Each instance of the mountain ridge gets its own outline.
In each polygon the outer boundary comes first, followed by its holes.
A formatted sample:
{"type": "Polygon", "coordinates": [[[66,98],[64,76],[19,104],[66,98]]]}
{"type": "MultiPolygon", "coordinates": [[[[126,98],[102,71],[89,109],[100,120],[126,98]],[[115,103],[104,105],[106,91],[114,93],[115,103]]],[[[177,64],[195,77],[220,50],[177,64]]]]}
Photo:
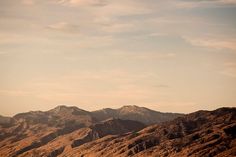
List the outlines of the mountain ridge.
{"type": "Polygon", "coordinates": [[[201,110],[193,113],[184,115],[178,113],[174,116],[149,109],[144,107],[132,106],[126,106],[116,109],[103,109],[95,113],[83,110],[76,107],[59,106],[47,111],[33,111],[17,114],[10,118],[12,122],[7,125],[0,124],[0,156],[9,157],[26,157],[30,156],[43,157],[65,157],[82,156],[86,157],[101,156],[107,157],[118,156],[118,157],[137,156],[199,156],[216,155],[214,154],[236,155],[236,143],[235,139],[236,125],[236,108],[222,108],[212,111],[201,110]],[[165,121],[157,119],[164,115],[165,121]]]}
{"type": "Polygon", "coordinates": [[[107,157],[111,156],[120,157],[132,156],[136,157],[147,156],[156,156],[165,157],[163,156],[176,157],[188,156],[192,157],[201,156],[205,157],[214,156],[220,157],[225,156],[236,156],[236,108],[220,108],[213,111],[198,111],[162,124],[149,126],[140,131],[133,133],[129,133],[123,136],[116,135],[112,136],[107,136],[100,139],[85,144],[69,152],[64,152],[69,157],[75,155],[81,155],[85,157],[90,156],[102,156],[107,157]],[[109,148],[100,149],[104,145],[109,145],[109,148]]]}
{"type": "Polygon", "coordinates": [[[98,120],[103,120],[109,118],[116,118],[133,120],[137,120],[141,122],[149,125],[152,124],[159,123],[173,119],[180,116],[182,116],[185,114],[175,113],[165,113],[158,111],[152,110],[144,107],[140,107],[135,105],[127,105],[116,109],[106,108],[99,110],[94,111],[92,112],[95,117],[99,117],[100,119],[98,120]]]}
{"type": "MultiPolygon", "coordinates": [[[[13,121],[7,125],[0,124],[0,138],[3,142],[0,142],[0,157],[2,153],[5,156],[19,156],[30,153],[33,150],[39,150],[39,152],[48,155],[52,153],[53,155],[60,153],[69,147],[77,147],[77,146],[104,136],[109,135],[118,134],[122,134],[144,128],[148,123],[144,124],[139,118],[135,119],[129,118],[121,118],[114,116],[110,116],[107,118],[100,120],[101,118],[97,117],[93,112],[86,111],[75,106],[69,106],[61,105],[47,111],[31,111],[17,114],[9,119],[13,121]],[[40,149],[48,145],[50,146],[53,141],[63,140],[67,141],[67,146],[56,143],[52,145],[60,145],[55,149],[45,152],[40,149]],[[76,137],[76,131],[79,134],[76,137]],[[83,135],[85,137],[79,137],[83,135]]],[[[158,117],[147,116],[146,118],[150,120],[158,117]]],[[[141,107],[136,107],[134,108],[141,110],[141,107]]],[[[116,109],[112,110],[117,113],[116,109]]]]}
{"type": "Polygon", "coordinates": [[[47,120],[54,117],[61,117],[64,121],[68,115],[71,119],[71,115],[72,116],[76,117],[76,115],[82,115],[87,116],[85,115],[92,117],[91,120],[92,121],[96,122],[101,121],[112,118],[119,119],[129,120],[133,120],[141,122],[148,125],[168,121],[180,116],[181,116],[185,115],[180,113],[163,112],[152,110],[144,107],[140,107],[135,105],[126,105],[116,109],[108,108],[104,108],[99,110],[91,111],[87,111],[77,107],[78,106],[73,106],[59,105],[47,111],[32,111],[15,114],[14,116],[8,118],[10,118],[15,120],[20,119],[22,119],[34,122],[35,118],[37,123],[40,118],[41,122],[46,122],[47,120]]]}

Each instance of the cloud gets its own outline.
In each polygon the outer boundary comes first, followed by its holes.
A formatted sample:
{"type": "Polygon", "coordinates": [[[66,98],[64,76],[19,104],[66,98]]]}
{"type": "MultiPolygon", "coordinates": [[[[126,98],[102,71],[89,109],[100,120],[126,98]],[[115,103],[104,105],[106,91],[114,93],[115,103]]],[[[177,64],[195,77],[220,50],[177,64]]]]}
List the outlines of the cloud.
{"type": "Polygon", "coordinates": [[[154,85],[154,87],[159,88],[169,88],[171,86],[164,84],[160,84],[158,85],[154,85]]]}
{"type": "Polygon", "coordinates": [[[236,51],[236,40],[232,39],[224,39],[226,40],[222,39],[218,39],[211,37],[210,38],[208,37],[198,38],[200,37],[183,37],[183,39],[189,43],[194,46],[206,47],[207,48],[220,50],[224,49],[228,49],[231,50],[236,51]]]}
{"type": "Polygon", "coordinates": [[[66,22],[61,22],[53,24],[47,26],[48,29],[60,31],[70,33],[78,33],[79,31],[79,27],[78,25],[70,24],[66,22]]]}
{"type": "Polygon", "coordinates": [[[116,58],[119,58],[131,60],[142,60],[140,61],[147,60],[164,60],[174,58],[176,57],[176,54],[174,53],[166,53],[154,51],[155,52],[148,52],[148,51],[144,53],[145,52],[141,53],[140,53],[129,51],[128,52],[123,50],[119,50],[115,51],[109,53],[116,58]]]}
{"type": "Polygon", "coordinates": [[[112,33],[118,33],[125,32],[129,32],[133,30],[135,30],[135,26],[133,24],[129,23],[109,23],[111,24],[103,25],[101,29],[103,30],[101,31],[112,33]]]}
{"type": "Polygon", "coordinates": [[[37,34],[37,36],[32,36],[28,35],[21,33],[23,34],[17,33],[12,33],[6,32],[8,33],[2,32],[0,32],[0,45],[3,45],[2,50],[4,50],[6,54],[7,53],[12,52],[10,51],[14,49],[18,51],[14,51],[18,53],[20,52],[20,51],[19,47],[23,48],[26,44],[28,49],[29,48],[31,47],[27,45],[38,45],[39,43],[42,44],[47,44],[51,42],[50,39],[43,37],[45,36],[40,36],[42,35],[42,31],[41,34],[37,34]],[[5,46],[5,50],[4,48],[5,46]]]}
{"type": "Polygon", "coordinates": [[[189,113],[202,109],[196,102],[186,101],[158,101],[158,103],[156,105],[150,104],[150,108],[153,108],[160,111],[165,112],[169,112],[173,110],[174,108],[175,110],[175,112],[182,113],[189,113]]]}
{"type": "Polygon", "coordinates": [[[29,96],[31,93],[29,91],[17,90],[0,90],[0,95],[15,96],[29,96]]]}
{"type": "Polygon", "coordinates": [[[107,5],[107,1],[105,0],[58,0],[57,2],[60,4],[72,6],[103,6],[107,5]]]}
{"type": "Polygon", "coordinates": [[[231,77],[236,78],[236,63],[234,62],[229,62],[224,64],[224,69],[221,71],[219,72],[222,74],[226,76],[227,76],[231,77]]]}
{"type": "Polygon", "coordinates": [[[180,0],[183,1],[191,3],[217,3],[232,4],[236,4],[236,0],[180,0]]]}
{"type": "Polygon", "coordinates": [[[175,0],[177,1],[173,1],[172,4],[178,8],[183,8],[184,10],[184,8],[188,9],[200,7],[211,7],[218,6],[216,7],[227,5],[234,5],[236,4],[236,0],[175,0]]]}
{"type": "Polygon", "coordinates": [[[85,71],[78,74],[73,74],[50,78],[43,76],[33,79],[30,81],[22,83],[23,88],[8,89],[0,90],[0,96],[12,96],[10,97],[26,96],[31,98],[43,100],[49,102],[78,102],[78,101],[90,105],[99,103],[104,104],[111,104],[115,102],[119,102],[119,104],[128,103],[126,102],[142,103],[146,101],[150,101],[153,97],[157,97],[160,88],[166,88],[167,85],[161,84],[157,87],[154,86],[159,84],[156,77],[156,74],[145,72],[145,74],[133,73],[129,71],[119,70],[104,70],[106,71],[92,72],[85,71]]]}
{"type": "Polygon", "coordinates": [[[219,2],[229,4],[236,4],[236,0],[218,0],[219,2]]]}
{"type": "Polygon", "coordinates": [[[97,0],[57,0],[56,3],[66,6],[77,7],[83,7],[83,11],[87,11],[88,14],[91,14],[97,17],[110,17],[126,15],[134,15],[138,14],[149,13],[150,11],[150,9],[146,6],[143,5],[144,3],[132,0],[128,1],[123,0],[117,1],[97,0]]]}
{"type": "Polygon", "coordinates": [[[33,0],[22,0],[22,3],[26,5],[31,5],[35,4],[35,1],[33,0]]]}

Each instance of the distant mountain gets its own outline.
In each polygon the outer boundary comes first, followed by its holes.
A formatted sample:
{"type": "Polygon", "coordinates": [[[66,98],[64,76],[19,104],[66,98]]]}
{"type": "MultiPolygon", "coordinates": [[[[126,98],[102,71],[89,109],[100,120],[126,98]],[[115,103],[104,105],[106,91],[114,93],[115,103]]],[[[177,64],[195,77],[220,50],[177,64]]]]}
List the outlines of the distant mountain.
{"type": "MultiPolygon", "coordinates": [[[[45,112],[41,111],[32,111],[24,113],[20,113],[12,117],[0,117],[0,155],[5,157],[10,156],[24,156],[24,154],[32,153],[32,151],[38,151],[43,154],[58,154],[66,145],[70,147],[77,147],[80,145],[85,143],[107,135],[111,135],[122,134],[132,131],[136,131],[142,129],[145,125],[141,122],[129,120],[133,118],[127,118],[123,117],[122,120],[112,116],[106,118],[102,117],[98,117],[94,112],[89,112],[75,107],[59,106],[55,108],[45,112]],[[41,149],[51,145],[53,142],[53,149],[50,149],[50,151],[40,151],[41,149]],[[55,143],[55,141],[63,141],[64,144],[55,143]]],[[[131,113],[129,114],[134,114],[135,110],[131,113]]],[[[129,115],[127,112],[125,115],[129,115]]],[[[144,117],[148,115],[143,115],[144,117]]],[[[148,119],[150,117],[145,117],[148,119]]]]}
{"type": "Polygon", "coordinates": [[[178,157],[188,156],[193,157],[208,157],[212,156],[221,157],[236,156],[236,108],[221,108],[214,111],[199,111],[160,125],[152,125],[138,132],[129,133],[122,136],[119,135],[107,136],[98,140],[90,142],[68,152],[63,152],[67,157],[78,156],[85,156],[83,157],[92,156],[117,157],[136,156],[134,157],[143,156],[156,156],[165,157],[163,156],[178,157]]]}
{"type": "Polygon", "coordinates": [[[48,126],[61,127],[65,127],[65,125],[71,125],[73,124],[81,127],[88,126],[89,126],[95,122],[95,120],[90,114],[90,112],[80,109],[76,107],[59,106],[51,110],[45,112],[39,111],[34,111],[23,113],[18,114],[13,117],[14,119],[19,121],[19,120],[27,122],[29,124],[47,124],[48,126]]]}
{"type": "Polygon", "coordinates": [[[192,157],[201,156],[205,157],[212,156],[236,156],[236,108],[221,108],[214,111],[200,111],[185,115],[173,113],[163,113],[151,110],[147,108],[135,106],[125,106],[118,109],[104,109],[92,112],[85,111],[76,107],[59,106],[46,112],[38,111],[34,111],[18,114],[12,117],[6,117],[0,116],[0,157],[27,157],[31,156],[38,157],[72,157],[76,156],[91,157],[95,156],[108,157],[145,156],[165,156],[176,157],[188,156],[192,157]]]}
{"type": "Polygon", "coordinates": [[[0,115],[0,126],[4,127],[8,127],[12,125],[14,123],[14,119],[10,117],[5,117],[0,115]]]}
{"type": "Polygon", "coordinates": [[[105,120],[111,118],[116,118],[129,120],[133,120],[141,122],[148,125],[153,124],[159,123],[167,121],[172,120],[178,117],[183,116],[183,114],[171,113],[164,113],[148,109],[148,108],[143,107],[139,107],[134,105],[135,106],[124,106],[118,109],[113,109],[107,108],[100,110],[92,112],[92,116],[96,118],[96,119],[100,121],[105,120]]]}

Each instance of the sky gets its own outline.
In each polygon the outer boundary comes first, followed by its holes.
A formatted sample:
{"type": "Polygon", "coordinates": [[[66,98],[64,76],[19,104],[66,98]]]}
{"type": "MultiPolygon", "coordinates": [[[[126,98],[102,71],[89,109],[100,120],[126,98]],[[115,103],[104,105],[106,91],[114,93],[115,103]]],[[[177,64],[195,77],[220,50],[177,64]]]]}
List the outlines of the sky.
{"type": "Polygon", "coordinates": [[[58,105],[71,105],[90,111],[105,108],[118,108],[124,105],[138,105],[165,112],[176,112],[187,113],[199,110],[212,110],[223,106],[236,107],[236,0],[116,0],[0,0],[0,115],[11,116],[17,113],[35,110],[48,110],[58,105]]]}

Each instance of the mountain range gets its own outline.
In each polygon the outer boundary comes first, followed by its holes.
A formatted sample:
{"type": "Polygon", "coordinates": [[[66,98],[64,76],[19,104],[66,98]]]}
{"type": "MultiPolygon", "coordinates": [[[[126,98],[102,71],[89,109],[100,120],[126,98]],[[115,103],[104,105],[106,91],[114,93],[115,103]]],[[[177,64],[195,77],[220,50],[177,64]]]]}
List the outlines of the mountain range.
{"type": "Polygon", "coordinates": [[[71,157],[75,156],[82,157],[90,157],[103,156],[107,157],[114,156],[122,157],[131,156],[236,156],[236,142],[235,138],[236,126],[236,108],[222,108],[212,111],[198,111],[190,114],[168,113],[164,113],[152,110],[147,108],[135,106],[125,106],[118,109],[112,109],[108,108],[91,112],[80,109],[76,107],[59,106],[46,112],[38,111],[32,111],[24,113],[20,113],[12,117],[6,117],[0,116],[0,157],[26,157],[30,156],[35,157],[71,157]]]}

